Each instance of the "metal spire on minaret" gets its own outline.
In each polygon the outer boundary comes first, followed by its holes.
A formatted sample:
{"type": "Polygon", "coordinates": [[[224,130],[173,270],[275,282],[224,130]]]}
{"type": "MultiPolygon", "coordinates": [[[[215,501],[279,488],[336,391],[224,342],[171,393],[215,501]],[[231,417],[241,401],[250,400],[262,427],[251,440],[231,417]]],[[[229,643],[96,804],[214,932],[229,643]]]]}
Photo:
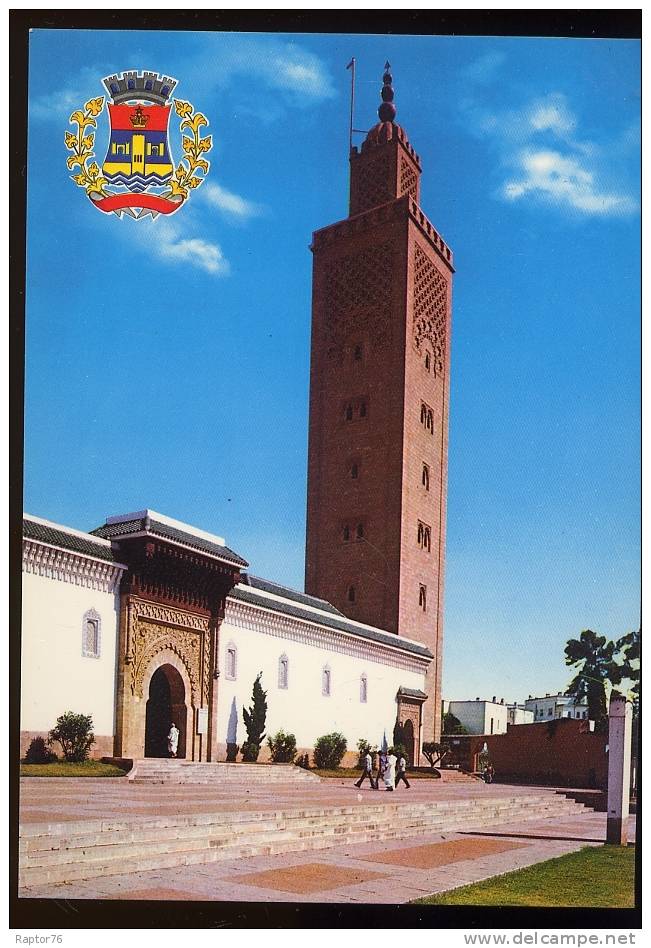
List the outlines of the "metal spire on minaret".
{"type": "Polygon", "coordinates": [[[385,64],[385,71],[383,77],[383,86],[381,92],[382,102],[378,109],[378,114],[381,122],[389,122],[393,123],[397,112],[396,107],[393,103],[394,95],[394,90],[392,86],[393,77],[390,72],[391,64],[387,61],[385,64]]]}

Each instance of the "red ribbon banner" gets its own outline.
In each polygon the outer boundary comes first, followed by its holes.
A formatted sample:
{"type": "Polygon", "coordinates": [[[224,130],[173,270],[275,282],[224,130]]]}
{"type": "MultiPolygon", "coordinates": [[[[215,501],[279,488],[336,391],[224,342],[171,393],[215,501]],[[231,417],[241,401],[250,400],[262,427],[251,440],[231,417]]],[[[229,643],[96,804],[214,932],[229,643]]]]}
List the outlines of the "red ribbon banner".
{"type": "Polygon", "coordinates": [[[120,211],[126,208],[138,208],[149,209],[164,214],[172,213],[180,207],[182,201],[174,201],[145,193],[139,194],[130,193],[128,194],[119,194],[104,198],[92,198],[94,205],[104,212],[120,211]]]}

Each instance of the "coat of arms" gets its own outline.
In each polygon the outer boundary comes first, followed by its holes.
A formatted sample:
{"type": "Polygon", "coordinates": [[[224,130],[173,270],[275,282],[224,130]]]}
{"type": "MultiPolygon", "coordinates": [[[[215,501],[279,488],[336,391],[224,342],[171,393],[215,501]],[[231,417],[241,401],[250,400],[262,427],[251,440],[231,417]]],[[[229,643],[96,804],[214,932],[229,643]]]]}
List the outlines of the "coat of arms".
{"type": "Polygon", "coordinates": [[[77,126],[77,133],[65,132],[65,143],[71,154],[66,161],[69,169],[79,168],[71,179],[86,191],[88,198],[101,211],[128,215],[136,219],[176,212],[184,203],[192,190],[201,184],[209,170],[209,163],[205,157],[212,147],[211,135],[201,135],[201,128],[208,125],[207,119],[188,102],[171,98],[178,81],[149,71],[126,71],[121,75],[112,75],[103,80],[109,98],[107,105],[110,133],[106,154],[101,167],[95,160],[95,130],[105,104],[104,96],[91,99],[70,115],[70,123],[77,126]],[[175,167],[169,140],[169,122],[172,107],[180,120],[182,157],[175,167]]]}

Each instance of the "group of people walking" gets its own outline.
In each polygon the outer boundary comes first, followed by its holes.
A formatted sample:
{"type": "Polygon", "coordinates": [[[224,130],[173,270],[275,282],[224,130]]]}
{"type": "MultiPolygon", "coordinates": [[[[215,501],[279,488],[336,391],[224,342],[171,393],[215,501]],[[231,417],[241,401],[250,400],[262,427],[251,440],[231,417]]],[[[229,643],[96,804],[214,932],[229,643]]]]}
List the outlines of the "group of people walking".
{"type": "Polygon", "coordinates": [[[381,751],[378,756],[378,767],[377,776],[373,776],[373,764],[371,755],[368,751],[362,760],[363,772],[361,777],[355,784],[359,789],[365,779],[369,779],[372,789],[380,790],[380,780],[384,783],[385,791],[393,791],[401,780],[409,790],[410,785],[406,777],[406,760],[403,754],[399,758],[394,754],[381,751]]]}

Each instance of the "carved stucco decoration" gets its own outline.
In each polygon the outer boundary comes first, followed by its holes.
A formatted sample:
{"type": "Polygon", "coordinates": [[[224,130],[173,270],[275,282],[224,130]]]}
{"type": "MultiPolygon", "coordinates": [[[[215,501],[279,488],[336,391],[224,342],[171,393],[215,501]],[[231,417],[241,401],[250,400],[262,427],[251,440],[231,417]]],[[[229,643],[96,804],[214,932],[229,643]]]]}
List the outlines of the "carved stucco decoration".
{"type": "Polygon", "coordinates": [[[129,630],[126,662],[131,668],[131,692],[142,699],[144,678],[151,663],[160,652],[170,650],[179,657],[187,671],[191,687],[191,702],[196,707],[207,706],[211,664],[211,639],[208,619],[180,610],[150,602],[131,601],[129,611],[129,630]]]}
{"type": "Polygon", "coordinates": [[[416,348],[422,355],[423,343],[428,343],[432,353],[432,371],[437,378],[444,375],[446,340],[447,300],[447,283],[424,251],[416,243],[414,259],[413,339],[416,348]]]}
{"type": "Polygon", "coordinates": [[[391,339],[391,327],[393,268],[393,241],[386,241],[376,246],[367,247],[335,259],[324,276],[324,326],[329,358],[341,356],[343,348],[350,336],[369,335],[375,348],[380,349],[388,345],[391,339]]]}

